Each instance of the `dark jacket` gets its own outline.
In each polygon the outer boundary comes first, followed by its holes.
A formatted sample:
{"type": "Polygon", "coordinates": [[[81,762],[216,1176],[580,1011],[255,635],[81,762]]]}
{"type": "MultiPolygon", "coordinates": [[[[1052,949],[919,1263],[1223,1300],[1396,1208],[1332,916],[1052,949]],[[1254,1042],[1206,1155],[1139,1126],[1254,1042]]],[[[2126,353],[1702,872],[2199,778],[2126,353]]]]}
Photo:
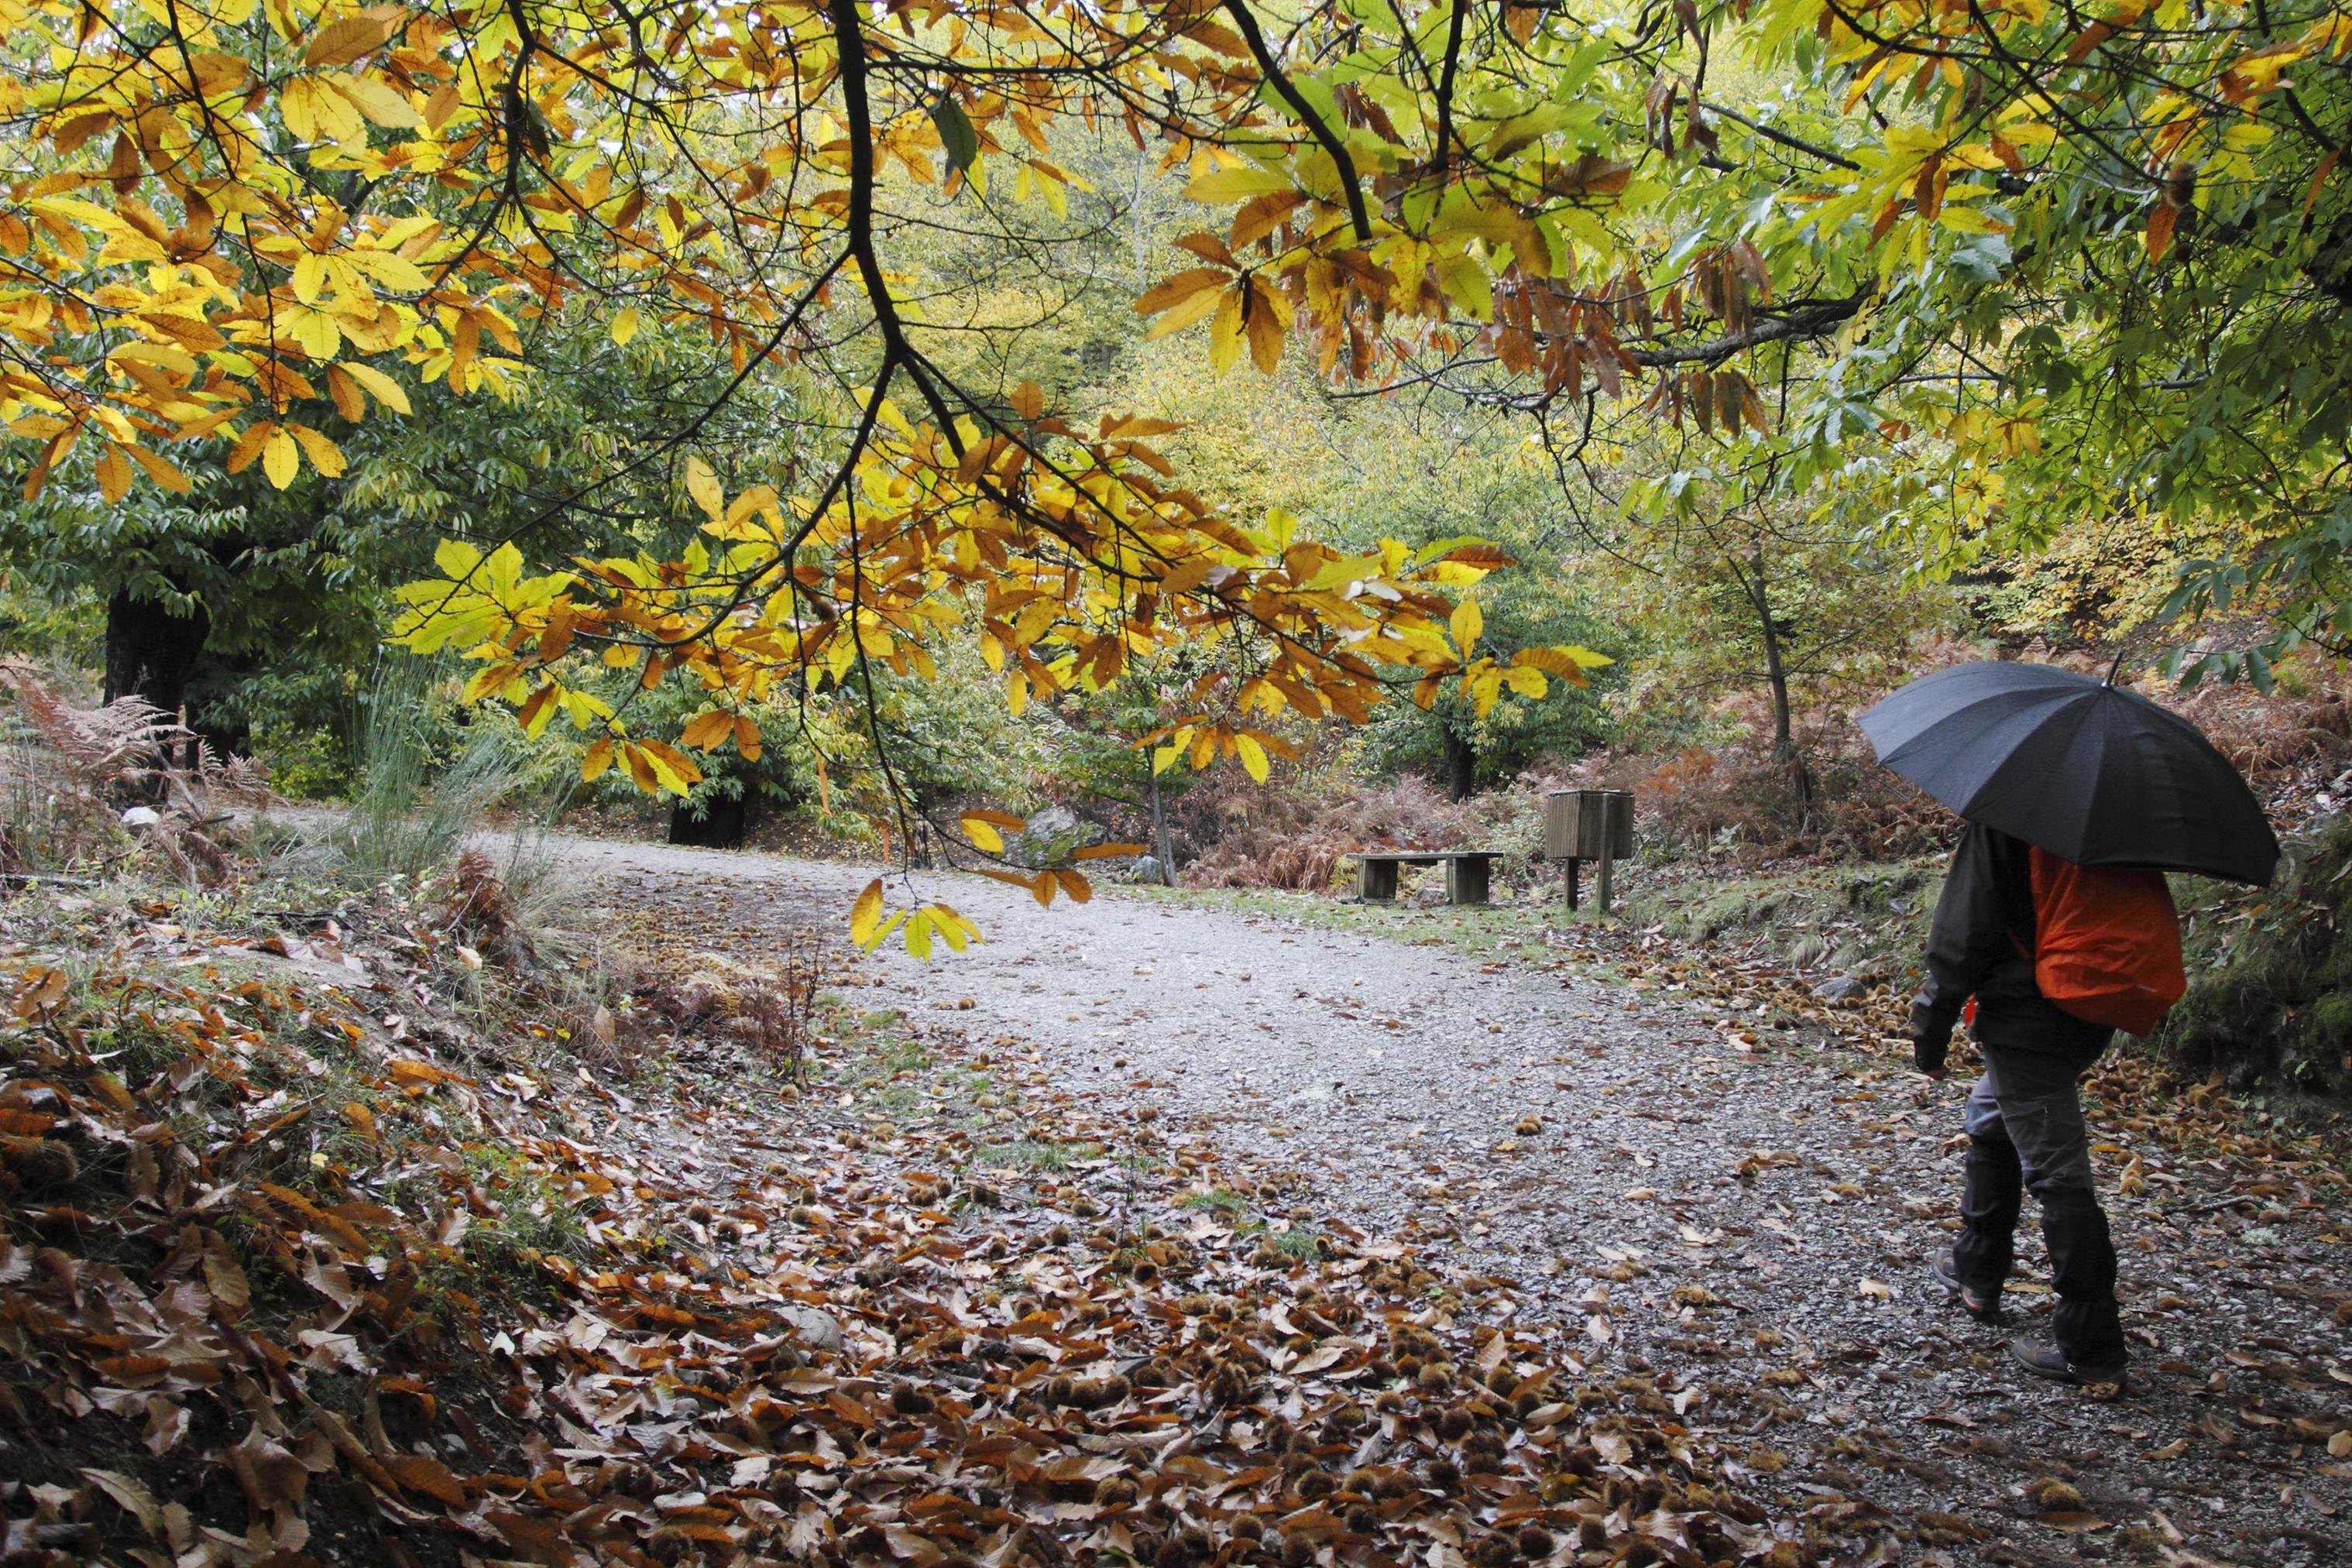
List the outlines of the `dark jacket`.
{"type": "Polygon", "coordinates": [[[1941,1066],[1955,1023],[1971,993],[1979,999],[1971,1034],[1986,1046],[2062,1056],[2087,1065],[2109,1044],[2113,1030],[2067,1015],[2041,996],[2032,956],[2036,933],[2028,845],[2022,841],[1972,821],[1958,844],[1935,914],[1926,960],[1927,977],[1912,1006],[1910,1027],[1916,1060],[1923,1071],[1941,1066]]]}

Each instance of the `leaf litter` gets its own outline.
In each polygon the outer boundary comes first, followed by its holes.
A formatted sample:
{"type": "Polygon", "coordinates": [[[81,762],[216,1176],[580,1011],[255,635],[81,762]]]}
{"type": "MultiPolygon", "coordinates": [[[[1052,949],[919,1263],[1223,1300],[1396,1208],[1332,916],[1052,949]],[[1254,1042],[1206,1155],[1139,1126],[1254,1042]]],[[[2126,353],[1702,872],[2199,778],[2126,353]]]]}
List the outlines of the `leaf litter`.
{"type": "MultiPolygon", "coordinates": [[[[1221,1149],[1225,1164],[1287,1183],[1269,1222],[1409,1245],[1442,1291],[1534,1340],[1579,1385],[1642,1380],[1737,1485],[1825,1560],[2323,1563],[2351,1546],[2352,1451],[2341,1209],[2347,1157],[2339,1120],[2298,1123],[2128,1051],[2113,1054],[2088,1085],[2103,1190],[2118,1231],[2136,1376],[2124,1391],[2042,1386],[2010,1364],[2002,1335],[2035,1332],[2053,1302],[2030,1204],[2004,1331],[1981,1329],[1943,1308],[1927,1268],[1957,1224],[1959,1083],[1926,1087],[1894,1039],[1904,998],[1874,986],[1832,1004],[1778,967],[1621,929],[1504,928],[1522,940],[1485,963],[1329,931],[1307,919],[1181,908],[1152,896],[1114,898],[1079,922],[1036,920],[981,893],[956,895],[992,941],[950,969],[869,964],[873,984],[915,1014],[954,1009],[965,1029],[1035,1045],[1041,1085],[1084,1098],[1108,1122],[1143,1114],[1221,1149]],[[2083,1507],[2042,1506],[2026,1487],[2051,1479],[2079,1489],[2083,1507]]],[[[738,918],[840,895],[832,868],[781,863],[741,880],[738,918]]],[[[1401,937],[1478,922],[1398,911],[1401,937]]],[[[662,851],[629,851],[623,863],[668,871],[662,851]]]]}
{"type": "Polygon", "coordinates": [[[770,1051],[744,993],[801,949],[777,923],[698,922],[704,887],[646,922],[651,978],[625,1006],[584,1018],[447,912],[394,899],[300,918],[236,917],[197,900],[108,904],[29,894],[6,911],[5,1077],[8,1224],[0,1249],[3,1559],[13,1563],[1811,1563],[1832,1542],[1819,1525],[1765,1507],[1737,1484],[1723,1447],[1682,1422],[1671,1382],[1591,1376],[1469,1278],[1332,1218],[1307,1234],[1282,1202],[1295,1178],[1052,1087],[1017,1039],[981,1045],[834,1008],[802,1073],[770,1051]]]}

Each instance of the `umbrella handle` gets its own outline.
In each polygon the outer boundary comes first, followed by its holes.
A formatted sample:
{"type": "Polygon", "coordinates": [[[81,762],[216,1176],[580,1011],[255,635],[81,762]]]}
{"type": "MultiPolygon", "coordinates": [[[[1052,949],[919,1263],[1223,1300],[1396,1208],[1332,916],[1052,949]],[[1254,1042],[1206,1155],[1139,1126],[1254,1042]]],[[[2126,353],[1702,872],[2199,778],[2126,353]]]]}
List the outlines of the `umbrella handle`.
{"type": "Polygon", "coordinates": [[[2119,649],[2102,685],[2108,687],[2114,687],[2116,681],[2116,677],[2126,654],[2128,645],[2119,649]]]}

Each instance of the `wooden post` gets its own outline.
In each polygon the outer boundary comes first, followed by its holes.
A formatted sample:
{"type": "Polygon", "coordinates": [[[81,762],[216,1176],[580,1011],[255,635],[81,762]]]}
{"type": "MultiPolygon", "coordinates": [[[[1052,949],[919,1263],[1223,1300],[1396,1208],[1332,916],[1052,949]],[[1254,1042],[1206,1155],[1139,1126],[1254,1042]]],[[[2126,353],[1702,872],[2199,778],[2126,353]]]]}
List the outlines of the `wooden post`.
{"type": "Polygon", "coordinates": [[[1545,854],[1563,862],[1567,908],[1573,912],[1579,905],[1579,881],[1583,862],[1598,861],[1600,869],[1599,894],[1601,911],[1606,915],[1613,898],[1614,861],[1633,853],[1633,797],[1630,792],[1608,790],[1566,790],[1554,792],[1546,800],[1545,854]]]}
{"type": "Polygon", "coordinates": [[[1490,900],[1489,862],[1483,856],[1457,856],[1444,862],[1448,903],[1457,904],[1485,904],[1490,900]]]}
{"type": "Polygon", "coordinates": [[[1630,854],[1633,846],[1633,796],[1627,791],[1605,791],[1599,794],[1601,818],[1599,893],[1601,913],[1607,914],[1612,901],[1613,862],[1619,854],[1630,854]]]}
{"type": "Polygon", "coordinates": [[[1159,778],[1155,772],[1150,784],[1153,830],[1153,849],[1160,869],[1160,879],[1162,884],[1173,888],[1176,884],[1159,778]]]}
{"type": "Polygon", "coordinates": [[[1360,899],[1365,902],[1392,902],[1396,895],[1399,873],[1397,863],[1392,860],[1360,858],[1360,899]]]}

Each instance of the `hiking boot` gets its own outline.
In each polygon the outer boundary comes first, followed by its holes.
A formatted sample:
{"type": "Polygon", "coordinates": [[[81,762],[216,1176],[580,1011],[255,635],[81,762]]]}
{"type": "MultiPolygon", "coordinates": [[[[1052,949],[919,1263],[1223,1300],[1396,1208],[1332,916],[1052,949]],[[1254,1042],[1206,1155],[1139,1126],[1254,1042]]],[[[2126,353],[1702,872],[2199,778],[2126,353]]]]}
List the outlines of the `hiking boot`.
{"type": "Polygon", "coordinates": [[[2072,1362],[2060,1346],[2052,1342],[2021,1338],[2011,1341],[2011,1350],[2015,1360],[2032,1374],[2057,1382],[2074,1385],[2123,1384],[2127,1364],[2119,1359],[2111,1365],[2088,1365],[2072,1362]]]}
{"type": "Polygon", "coordinates": [[[2001,1316],[1998,1298],[1990,1298],[1963,1283],[1958,1275],[1954,1252],[1948,1250],[1937,1258],[1933,1266],[1935,1276],[1948,1298],[1958,1302],[1970,1317],[1985,1324],[1999,1324],[2001,1316]]]}

